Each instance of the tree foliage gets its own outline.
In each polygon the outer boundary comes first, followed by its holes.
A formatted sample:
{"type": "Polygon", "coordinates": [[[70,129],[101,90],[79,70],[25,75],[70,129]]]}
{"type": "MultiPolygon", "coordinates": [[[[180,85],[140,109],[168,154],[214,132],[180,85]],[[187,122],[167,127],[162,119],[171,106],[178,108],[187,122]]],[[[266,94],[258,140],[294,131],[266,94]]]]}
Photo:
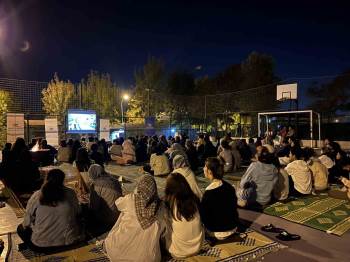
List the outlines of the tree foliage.
{"type": "Polygon", "coordinates": [[[121,94],[120,90],[115,83],[113,83],[109,74],[105,74],[95,71],[91,71],[86,78],[81,80],[78,89],[81,94],[82,104],[84,108],[88,109],[92,109],[96,111],[100,118],[106,118],[112,121],[116,121],[120,113],[120,104],[121,100],[120,96],[121,94]]]}
{"type": "Polygon", "coordinates": [[[6,120],[7,122],[7,115],[11,101],[10,95],[9,92],[2,90],[0,90],[0,147],[4,147],[3,146],[6,142],[7,136],[6,138],[7,131],[6,124],[7,126],[6,120]]]}
{"type": "Polygon", "coordinates": [[[129,109],[127,113],[127,117],[144,117],[148,115],[155,115],[159,112],[164,111],[164,101],[158,99],[158,95],[166,93],[166,76],[163,61],[154,57],[149,57],[147,62],[141,70],[136,71],[135,76],[135,83],[136,87],[132,98],[129,102],[129,109]],[[136,111],[136,107],[139,107],[136,111]],[[149,112],[147,111],[149,106],[149,112]]]}
{"type": "Polygon", "coordinates": [[[74,88],[73,84],[69,81],[64,81],[59,79],[57,72],[49,83],[47,88],[43,89],[42,94],[43,109],[47,114],[56,116],[58,117],[58,121],[62,123],[66,114],[68,106],[70,100],[73,96],[74,92],[74,88]]]}
{"type": "Polygon", "coordinates": [[[337,110],[350,110],[350,70],[347,70],[341,75],[335,78],[331,81],[327,83],[322,84],[314,83],[308,88],[308,95],[310,95],[313,101],[311,106],[314,109],[325,114],[331,115],[336,113],[337,110]]]}

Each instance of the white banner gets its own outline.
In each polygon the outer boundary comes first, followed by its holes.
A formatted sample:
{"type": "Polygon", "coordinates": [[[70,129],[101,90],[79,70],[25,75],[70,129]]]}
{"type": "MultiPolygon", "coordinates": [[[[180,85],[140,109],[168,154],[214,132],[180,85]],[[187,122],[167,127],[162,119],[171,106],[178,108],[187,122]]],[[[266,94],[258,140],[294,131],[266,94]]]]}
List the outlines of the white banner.
{"type": "Polygon", "coordinates": [[[110,141],[110,123],[109,119],[100,119],[100,126],[99,139],[102,140],[100,139],[105,139],[106,141],[110,141]]]}
{"type": "Polygon", "coordinates": [[[12,143],[14,143],[18,137],[24,138],[24,114],[10,113],[8,113],[7,116],[7,142],[12,143]]]}
{"type": "Polygon", "coordinates": [[[46,139],[49,145],[53,146],[57,146],[59,145],[58,130],[58,125],[57,118],[45,118],[45,129],[46,139]]]}

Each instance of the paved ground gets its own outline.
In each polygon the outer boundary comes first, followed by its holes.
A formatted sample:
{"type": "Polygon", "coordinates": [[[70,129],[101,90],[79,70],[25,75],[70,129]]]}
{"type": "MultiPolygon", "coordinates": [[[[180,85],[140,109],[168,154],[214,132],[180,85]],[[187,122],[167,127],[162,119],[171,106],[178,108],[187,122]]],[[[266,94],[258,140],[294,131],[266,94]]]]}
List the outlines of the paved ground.
{"type": "MultiPolygon", "coordinates": [[[[349,248],[350,238],[350,231],[341,236],[330,235],[324,232],[284,220],[280,218],[266,215],[261,213],[240,209],[239,214],[243,222],[252,228],[274,239],[276,234],[261,232],[261,226],[271,223],[277,226],[285,229],[289,232],[301,235],[302,239],[298,241],[283,243],[289,246],[289,248],[273,253],[266,255],[263,260],[266,261],[277,261],[290,262],[295,261],[302,262],[311,261],[309,262],[324,261],[350,261],[350,252],[349,248]]],[[[126,192],[132,191],[136,185],[136,179],[140,177],[139,166],[123,166],[109,165],[105,168],[108,172],[114,175],[122,176],[122,181],[123,187],[126,192]]],[[[19,224],[21,219],[17,219],[12,210],[8,208],[0,209],[0,235],[8,232],[15,231],[16,226],[19,224]]],[[[165,178],[155,177],[160,197],[164,194],[165,178]]],[[[238,181],[243,172],[238,172],[232,176],[228,176],[224,179],[232,183],[238,181]]],[[[202,176],[197,177],[199,185],[203,191],[209,182],[202,176]]]]}
{"type": "MultiPolygon", "coordinates": [[[[239,211],[240,217],[246,225],[250,225],[250,227],[274,239],[276,234],[263,232],[259,229],[264,225],[271,223],[279,227],[286,229],[288,232],[300,235],[302,239],[298,241],[288,242],[284,242],[289,248],[273,253],[269,254],[264,257],[264,261],[275,261],[292,262],[296,261],[300,262],[333,261],[350,261],[350,232],[346,233],[341,237],[330,234],[285,220],[281,218],[275,217],[252,211],[240,209],[239,211]]],[[[133,166],[127,166],[123,167],[114,165],[108,165],[105,169],[113,175],[123,176],[123,186],[126,191],[132,191],[136,185],[135,180],[140,176],[139,167],[133,166]]],[[[156,177],[159,195],[163,195],[165,183],[165,178],[160,178],[156,177]]],[[[231,176],[224,178],[232,184],[240,178],[245,171],[241,171],[231,176]]],[[[208,183],[207,179],[202,176],[197,176],[197,180],[201,189],[204,190],[208,183]]]]}

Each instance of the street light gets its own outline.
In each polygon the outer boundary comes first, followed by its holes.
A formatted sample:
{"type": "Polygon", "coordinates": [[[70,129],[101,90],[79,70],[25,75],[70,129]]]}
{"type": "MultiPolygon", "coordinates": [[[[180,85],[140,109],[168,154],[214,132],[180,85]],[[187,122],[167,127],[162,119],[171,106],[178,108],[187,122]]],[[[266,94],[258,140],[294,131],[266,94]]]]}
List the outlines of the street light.
{"type": "Polygon", "coordinates": [[[124,116],[123,103],[124,100],[127,101],[129,100],[129,96],[128,94],[124,94],[122,97],[121,102],[121,111],[122,119],[122,123],[124,127],[124,138],[126,138],[126,127],[124,119],[124,116]]]}

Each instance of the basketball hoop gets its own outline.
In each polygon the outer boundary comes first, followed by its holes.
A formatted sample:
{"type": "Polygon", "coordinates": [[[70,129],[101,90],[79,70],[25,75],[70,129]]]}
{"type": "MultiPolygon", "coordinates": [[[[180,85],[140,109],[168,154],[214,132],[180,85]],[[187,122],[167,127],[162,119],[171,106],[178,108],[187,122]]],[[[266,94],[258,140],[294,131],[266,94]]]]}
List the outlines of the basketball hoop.
{"type": "Polygon", "coordinates": [[[277,86],[277,91],[276,100],[279,101],[293,100],[297,100],[297,84],[295,83],[296,84],[278,85],[277,86]]]}

